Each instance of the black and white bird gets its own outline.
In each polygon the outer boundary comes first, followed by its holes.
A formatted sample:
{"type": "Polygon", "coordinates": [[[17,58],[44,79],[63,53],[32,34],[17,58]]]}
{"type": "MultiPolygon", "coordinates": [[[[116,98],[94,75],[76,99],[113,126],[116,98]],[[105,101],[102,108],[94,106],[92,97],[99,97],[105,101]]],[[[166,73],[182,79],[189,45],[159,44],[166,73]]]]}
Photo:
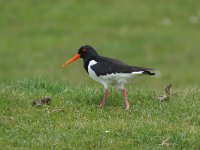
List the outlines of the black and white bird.
{"type": "Polygon", "coordinates": [[[85,69],[91,78],[96,81],[102,84],[104,84],[103,85],[105,89],[105,93],[103,98],[100,104],[101,109],[104,105],[108,95],[108,86],[113,86],[121,90],[122,90],[122,94],[124,98],[125,102],[125,110],[129,110],[129,104],[126,92],[124,85],[127,81],[129,79],[137,75],[154,75],[156,74],[149,71],[151,70],[155,70],[151,68],[146,68],[128,65],[116,59],[101,56],[96,52],[94,48],[88,45],[87,45],[80,47],[77,54],[72,58],[66,62],[63,66],[64,67],[69,64],[73,62],[79,58],[83,58],[83,65],[85,69]]]}

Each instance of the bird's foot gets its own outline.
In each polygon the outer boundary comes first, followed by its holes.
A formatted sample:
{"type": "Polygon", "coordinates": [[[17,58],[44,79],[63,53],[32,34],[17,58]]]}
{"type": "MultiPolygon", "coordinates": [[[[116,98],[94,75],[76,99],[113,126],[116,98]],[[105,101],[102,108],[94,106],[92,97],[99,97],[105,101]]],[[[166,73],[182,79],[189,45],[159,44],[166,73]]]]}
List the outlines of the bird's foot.
{"type": "Polygon", "coordinates": [[[99,106],[99,109],[102,109],[104,106],[105,105],[101,103],[99,106]]]}
{"type": "Polygon", "coordinates": [[[124,110],[125,111],[126,111],[131,107],[128,105],[127,104],[124,110]]]}

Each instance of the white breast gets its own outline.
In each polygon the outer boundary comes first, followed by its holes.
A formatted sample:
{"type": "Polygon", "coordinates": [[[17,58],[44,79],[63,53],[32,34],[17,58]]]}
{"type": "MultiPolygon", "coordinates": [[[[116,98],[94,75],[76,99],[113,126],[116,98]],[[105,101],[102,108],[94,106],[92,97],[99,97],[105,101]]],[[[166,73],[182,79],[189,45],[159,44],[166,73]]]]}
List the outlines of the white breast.
{"type": "Polygon", "coordinates": [[[88,65],[88,72],[90,77],[94,80],[104,85],[104,88],[107,89],[108,87],[109,82],[106,81],[108,80],[106,80],[101,77],[96,75],[96,73],[91,69],[91,65],[92,66],[94,65],[98,63],[94,60],[91,60],[88,65]]]}
{"type": "Polygon", "coordinates": [[[99,79],[96,74],[91,68],[91,66],[95,65],[96,63],[97,65],[97,62],[93,60],[91,60],[88,65],[88,72],[90,77],[95,80],[99,82],[100,82],[99,79]]]}

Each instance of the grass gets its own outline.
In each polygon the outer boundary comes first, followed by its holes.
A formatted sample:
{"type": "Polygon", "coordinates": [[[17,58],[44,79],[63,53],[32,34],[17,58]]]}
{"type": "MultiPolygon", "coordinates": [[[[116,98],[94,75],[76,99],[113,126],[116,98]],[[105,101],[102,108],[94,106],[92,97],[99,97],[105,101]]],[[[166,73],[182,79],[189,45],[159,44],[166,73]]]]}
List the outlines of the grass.
{"type": "Polygon", "coordinates": [[[199,112],[199,93],[200,73],[199,69],[200,64],[199,57],[200,53],[199,48],[200,8],[199,10],[200,1],[176,0],[177,1],[161,0],[141,1],[137,0],[117,1],[102,1],[59,0],[55,1],[51,0],[42,1],[36,0],[0,0],[0,94],[0,147],[7,149],[132,149],[198,149],[200,136],[199,127],[200,123],[199,112]],[[128,112],[123,112],[124,104],[121,94],[112,88],[105,107],[102,111],[98,109],[98,105],[103,95],[103,88],[91,80],[83,68],[81,61],[77,61],[65,69],[60,68],[64,62],[76,54],[79,47],[88,43],[97,49],[99,54],[120,59],[129,64],[155,68],[162,74],[158,77],[142,77],[132,81],[127,87],[131,108],[128,112]],[[163,88],[170,83],[174,86],[174,94],[168,102],[161,103],[155,99],[163,92],[163,88]],[[51,105],[38,108],[31,105],[31,101],[50,95],[52,101],[51,105]]]}
{"type": "Polygon", "coordinates": [[[128,89],[128,93],[131,105],[131,109],[126,112],[123,111],[124,107],[122,96],[115,90],[111,90],[106,106],[103,110],[98,110],[98,105],[103,94],[98,88],[84,88],[80,85],[79,87],[73,87],[70,83],[52,82],[41,79],[24,79],[26,80],[15,82],[17,81],[1,84],[0,90],[1,108],[0,145],[8,149],[39,149],[42,147],[46,149],[54,148],[55,149],[107,149],[157,149],[199,149],[200,130],[199,105],[200,88],[190,88],[182,90],[176,90],[175,93],[168,102],[159,102],[156,97],[161,93],[153,89],[146,88],[133,90],[128,89]],[[34,107],[30,104],[34,99],[43,97],[46,96],[51,96],[52,102],[50,106],[34,107]]]}

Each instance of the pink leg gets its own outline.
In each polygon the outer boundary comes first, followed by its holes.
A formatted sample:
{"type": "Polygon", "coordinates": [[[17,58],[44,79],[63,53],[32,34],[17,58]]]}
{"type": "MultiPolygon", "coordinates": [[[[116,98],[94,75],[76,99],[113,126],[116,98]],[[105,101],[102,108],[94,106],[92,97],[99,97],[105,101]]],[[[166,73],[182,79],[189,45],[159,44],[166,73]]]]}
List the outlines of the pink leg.
{"type": "Polygon", "coordinates": [[[101,102],[99,107],[102,108],[103,108],[104,105],[108,95],[108,89],[105,89],[105,94],[103,100],[101,102]]]}
{"type": "Polygon", "coordinates": [[[129,104],[127,96],[126,91],[125,89],[122,89],[122,94],[124,98],[126,107],[125,106],[125,111],[129,109],[129,104]]]}

